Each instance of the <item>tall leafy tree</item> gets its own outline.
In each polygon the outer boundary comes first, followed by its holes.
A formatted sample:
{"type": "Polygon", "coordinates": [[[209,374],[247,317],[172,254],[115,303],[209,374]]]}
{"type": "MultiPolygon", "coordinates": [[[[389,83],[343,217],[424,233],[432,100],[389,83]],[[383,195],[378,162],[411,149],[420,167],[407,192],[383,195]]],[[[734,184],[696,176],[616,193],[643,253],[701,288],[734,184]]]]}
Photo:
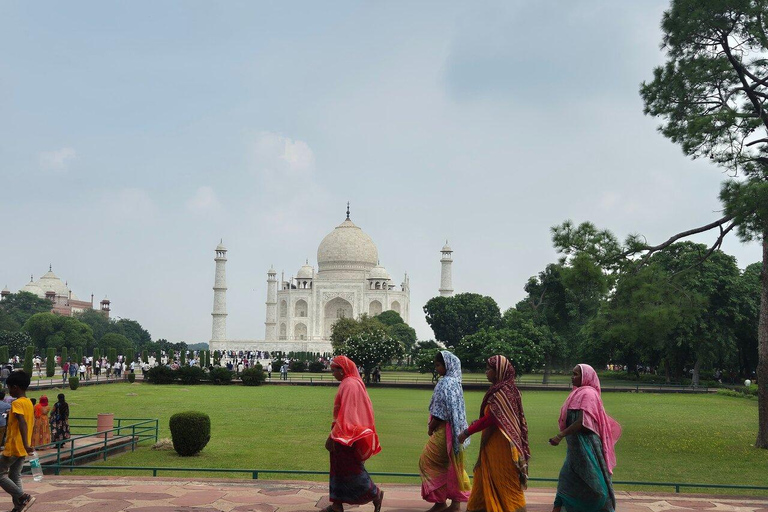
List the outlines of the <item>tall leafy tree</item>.
{"type": "Polygon", "coordinates": [[[436,297],[429,300],[423,309],[426,315],[426,320],[434,332],[436,340],[443,342],[448,347],[455,347],[463,337],[476,333],[483,329],[499,327],[501,320],[501,313],[497,303],[493,298],[474,293],[464,293],[449,297],[436,297]]]}
{"type": "Polygon", "coordinates": [[[758,333],[759,346],[758,379],[758,430],[755,446],[768,449],[768,312],[768,71],[766,21],[768,17],[768,4],[763,0],[673,0],[662,18],[663,46],[666,52],[666,62],[654,70],[653,79],[643,84],[640,91],[645,104],[645,112],[662,120],[661,133],[681,147],[687,156],[707,158],[729,171],[735,178],[724,183],[719,196],[726,209],[723,217],[707,225],[679,233],[658,246],[648,246],[635,239],[632,250],[645,252],[644,259],[683,237],[715,228],[721,229],[713,248],[718,247],[724,236],[735,228],[742,240],[760,240],[763,248],[761,299],[758,333]]]}
{"type": "Polygon", "coordinates": [[[0,303],[0,330],[18,331],[30,317],[38,313],[50,312],[53,305],[51,301],[47,299],[42,299],[30,292],[21,291],[7,295],[0,303]]]}

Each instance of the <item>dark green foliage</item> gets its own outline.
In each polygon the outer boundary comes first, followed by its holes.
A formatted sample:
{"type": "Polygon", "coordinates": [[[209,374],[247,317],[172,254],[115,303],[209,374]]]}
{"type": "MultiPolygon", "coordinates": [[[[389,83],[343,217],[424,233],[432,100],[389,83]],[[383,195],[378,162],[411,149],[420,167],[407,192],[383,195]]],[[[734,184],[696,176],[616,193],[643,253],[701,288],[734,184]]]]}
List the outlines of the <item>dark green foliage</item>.
{"type": "Polygon", "coordinates": [[[107,351],[107,357],[110,364],[110,365],[114,365],[117,360],[118,353],[116,348],[109,348],[107,351]]]}
{"type": "Polygon", "coordinates": [[[99,347],[108,355],[113,348],[115,350],[117,355],[123,355],[127,354],[127,350],[134,349],[134,347],[130,340],[124,335],[116,333],[108,333],[102,337],[98,344],[99,347]]]}
{"type": "Polygon", "coordinates": [[[221,355],[219,351],[217,350],[213,353],[214,365],[218,365],[217,366],[221,364],[221,355]]]}
{"type": "Polygon", "coordinates": [[[463,339],[456,348],[456,355],[461,359],[463,368],[481,371],[485,367],[487,359],[494,355],[503,355],[508,358],[515,368],[518,375],[530,372],[541,367],[543,360],[543,352],[530,337],[526,337],[523,333],[509,329],[485,329],[463,339]]]}
{"type": "MultiPolygon", "coordinates": [[[[434,373],[435,369],[434,361],[435,355],[441,350],[438,348],[427,348],[419,351],[413,363],[417,366],[419,373],[434,373]]],[[[463,369],[466,368],[466,363],[462,360],[462,365],[463,369]]]]}
{"type": "MultiPolygon", "coordinates": [[[[49,313],[38,313],[29,318],[23,327],[23,331],[27,332],[32,339],[37,350],[41,352],[49,347],[59,349],[65,345],[75,349],[90,350],[94,344],[93,334],[90,326],[73,317],[62,316],[49,313]]],[[[74,352],[71,356],[75,356],[74,352]]]]}
{"type": "Polygon", "coordinates": [[[31,346],[26,347],[23,363],[23,368],[26,373],[31,376],[33,369],[33,362],[35,350],[35,347],[30,345],[31,346]]]}
{"type": "Polygon", "coordinates": [[[424,307],[427,322],[435,334],[436,339],[444,343],[449,347],[455,346],[465,336],[473,334],[482,329],[498,327],[501,322],[501,314],[498,306],[493,298],[473,293],[463,293],[450,297],[437,297],[430,299],[424,307]]]}
{"type": "Polygon", "coordinates": [[[303,372],[307,369],[307,365],[305,361],[299,360],[293,360],[289,365],[289,367],[290,371],[295,372],[303,372]]]}
{"type": "Polygon", "coordinates": [[[61,364],[62,368],[64,364],[68,361],[68,350],[66,346],[62,346],[61,349],[61,364]]]}
{"type": "Polygon", "coordinates": [[[82,347],[78,347],[76,350],[76,361],[78,364],[78,365],[82,364],[83,358],[83,349],[82,347]]]}
{"type": "Polygon", "coordinates": [[[56,363],[55,361],[56,357],[56,353],[55,349],[51,347],[47,349],[46,358],[46,376],[50,378],[55,375],[55,367],[56,363]]]}
{"type": "Polygon", "coordinates": [[[130,383],[131,383],[135,382],[136,376],[136,374],[132,372],[130,372],[127,377],[129,382],[130,383]]]}
{"type": "Polygon", "coordinates": [[[226,368],[222,367],[214,367],[209,371],[208,376],[211,383],[218,385],[225,384],[229,384],[233,377],[233,373],[226,368]]]}
{"type": "Polygon", "coordinates": [[[9,358],[9,349],[8,345],[2,345],[4,346],[0,346],[0,364],[4,365],[8,362],[9,358]]]}
{"type": "Polygon", "coordinates": [[[243,385],[250,386],[257,386],[262,384],[266,379],[266,374],[260,364],[258,364],[254,367],[250,368],[244,370],[240,375],[241,380],[243,385]]]}
{"type": "Polygon", "coordinates": [[[101,353],[99,348],[97,347],[96,346],[93,350],[93,364],[96,365],[100,360],[101,353]]]}
{"type": "Polygon", "coordinates": [[[180,352],[179,362],[180,366],[185,366],[186,364],[186,349],[182,350],[180,352]]]}
{"type": "Polygon", "coordinates": [[[78,389],[79,385],[79,378],[77,377],[69,377],[69,389],[74,390],[78,389]]]}
{"type": "Polygon", "coordinates": [[[203,380],[207,378],[206,372],[201,368],[197,366],[181,366],[176,372],[177,377],[182,384],[188,385],[192,385],[200,383],[203,380]]]}
{"type": "Polygon", "coordinates": [[[135,361],[135,350],[133,347],[129,347],[126,352],[125,354],[126,358],[126,362],[130,368],[130,364],[135,361]]]}
{"type": "Polygon", "coordinates": [[[148,364],[148,351],[146,350],[142,350],[141,354],[142,362],[146,364],[148,364]]]}
{"type": "MultiPolygon", "coordinates": [[[[25,332],[16,332],[0,331],[0,344],[8,348],[8,357],[18,356],[23,356],[26,349],[29,345],[33,344],[32,338],[25,332]]],[[[1,362],[5,363],[9,360],[7,358],[1,362]]]]}
{"type": "Polygon", "coordinates": [[[29,318],[38,313],[49,313],[53,305],[51,301],[47,299],[41,299],[31,292],[22,291],[7,295],[0,304],[0,331],[11,331],[15,332],[22,328],[29,318]]]}
{"type": "Polygon", "coordinates": [[[383,324],[390,327],[396,325],[405,323],[400,314],[395,311],[391,310],[387,310],[373,317],[383,324]]]}
{"type": "Polygon", "coordinates": [[[195,411],[179,412],[171,416],[169,423],[174,450],[181,456],[190,456],[199,453],[208,443],[210,439],[211,429],[210,417],[204,413],[195,411]]]}
{"type": "Polygon", "coordinates": [[[323,362],[317,361],[313,361],[308,364],[308,370],[309,372],[318,373],[323,372],[325,369],[325,365],[323,362]]]}
{"type": "Polygon", "coordinates": [[[176,379],[176,372],[170,368],[164,365],[158,365],[147,370],[144,375],[144,379],[148,382],[154,384],[172,384],[176,379]]]}

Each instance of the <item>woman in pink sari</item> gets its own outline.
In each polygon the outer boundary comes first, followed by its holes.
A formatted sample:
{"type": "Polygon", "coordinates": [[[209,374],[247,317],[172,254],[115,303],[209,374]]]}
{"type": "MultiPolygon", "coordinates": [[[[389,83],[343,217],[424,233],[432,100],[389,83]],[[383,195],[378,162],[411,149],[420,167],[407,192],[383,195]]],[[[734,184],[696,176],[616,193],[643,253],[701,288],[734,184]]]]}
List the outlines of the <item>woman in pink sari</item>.
{"type": "Polygon", "coordinates": [[[335,356],[331,364],[331,370],[335,379],[341,382],[335,399],[331,432],[326,442],[326,448],[330,453],[330,486],[329,499],[332,503],[322,512],[343,512],[343,503],[354,504],[362,504],[373,502],[375,512],[380,512],[384,493],[372,481],[364,466],[364,462],[370,457],[378,453],[381,449],[375,427],[372,405],[355,363],[345,356],[335,356]]]}
{"type": "Polygon", "coordinates": [[[567,439],[567,452],[565,461],[560,473],[553,512],[558,512],[564,507],[567,512],[615,512],[615,497],[611,482],[613,469],[616,464],[614,446],[621,434],[621,427],[615,420],[606,414],[601,397],[601,391],[599,379],[594,369],[586,364],[580,364],[573,368],[572,377],[573,390],[561,408],[559,423],[560,432],[548,441],[556,447],[562,439],[567,439]]]}

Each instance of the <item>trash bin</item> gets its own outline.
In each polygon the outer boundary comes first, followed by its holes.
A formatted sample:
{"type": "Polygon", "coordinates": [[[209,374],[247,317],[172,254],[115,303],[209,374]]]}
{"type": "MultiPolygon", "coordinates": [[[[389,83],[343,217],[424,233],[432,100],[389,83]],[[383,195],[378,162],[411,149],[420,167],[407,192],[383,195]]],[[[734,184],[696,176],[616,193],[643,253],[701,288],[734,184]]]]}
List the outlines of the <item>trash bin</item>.
{"type": "MultiPolygon", "coordinates": [[[[114,413],[99,413],[97,416],[97,433],[111,431],[114,427],[114,413]]],[[[113,432],[108,432],[106,437],[113,437],[113,432]]]]}

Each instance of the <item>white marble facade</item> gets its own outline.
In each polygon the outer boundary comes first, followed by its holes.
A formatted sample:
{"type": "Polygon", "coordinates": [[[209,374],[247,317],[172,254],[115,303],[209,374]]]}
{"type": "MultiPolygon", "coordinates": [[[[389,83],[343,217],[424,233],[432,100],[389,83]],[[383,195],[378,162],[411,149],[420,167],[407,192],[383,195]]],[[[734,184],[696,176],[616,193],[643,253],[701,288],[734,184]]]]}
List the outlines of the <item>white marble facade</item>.
{"type": "Polygon", "coordinates": [[[278,280],[276,270],[270,269],[267,274],[267,290],[265,336],[263,340],[232,340],[222,339],[225,327],[220,323],[226,319],[220,306],[225,300],[221,294],[225,291],[223,262],[217,251],[216,283],[214,289],[218,297],[215,301],[213,338],[210,343],[211,350],[242,350],[331,352],[330,336],[333,323],[340,318],[357,318],[363,313],[373,316],[390,309],[399,313],[405,322],[409,322],[410,295],[408,275],[399,285],[394,284],[386,269],[379,264],[378,251],[372,239],[351,221],[347,211],[347,219],[324,238],[317,249],[317,270],[306,262],[293,277],[278,280]]]}

